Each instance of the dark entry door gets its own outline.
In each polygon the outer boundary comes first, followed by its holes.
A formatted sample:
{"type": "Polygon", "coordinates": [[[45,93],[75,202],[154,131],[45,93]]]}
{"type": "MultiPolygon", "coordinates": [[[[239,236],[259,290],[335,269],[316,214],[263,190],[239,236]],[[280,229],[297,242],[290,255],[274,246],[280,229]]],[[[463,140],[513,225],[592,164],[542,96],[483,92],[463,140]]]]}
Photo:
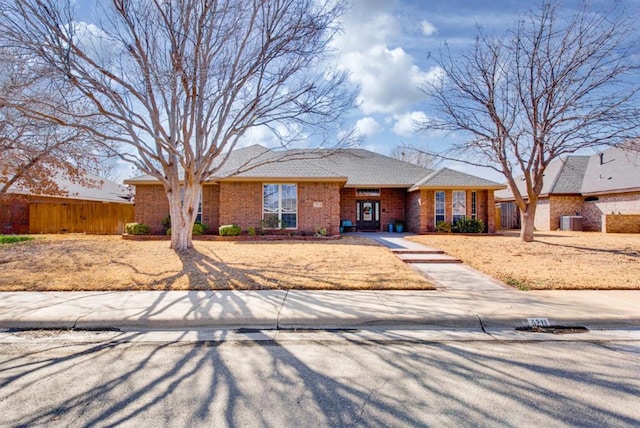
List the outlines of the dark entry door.
{"type": "Polygon", "coordinates": [[[373,230],[377,231],[380,230],[380,201],[369,200],[367,201],[356,201],[356,225],[358,230],[373,230]]]}

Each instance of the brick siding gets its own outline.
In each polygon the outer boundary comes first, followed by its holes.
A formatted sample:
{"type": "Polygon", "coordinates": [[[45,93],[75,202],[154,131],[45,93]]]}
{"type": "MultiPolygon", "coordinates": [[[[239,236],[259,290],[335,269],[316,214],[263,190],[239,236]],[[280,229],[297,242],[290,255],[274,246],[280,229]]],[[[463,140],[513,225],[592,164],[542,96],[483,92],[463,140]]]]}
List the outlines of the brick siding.
{"type": "Polygon", "coordinates": [[[163,233],[162,219],[169,214],[169,204],[163,185],[137,185],[135,191],[135,209],[134,220],[135,222],[147,224],[150,228],[152,234],[158,234],[163,233]]]}
{"type": "Polygon", "coordinates": [[[427,227],[426,212],[422,208],[423,201],[425,201],[425,190],[417,190],[419,191],[414,191],[408,194],[406,206],[407,220],[407,230],[414,233],[424,233],[428,231],[427,227]]]}
{"type": "Polygon", "coordinates": [[[340,183],[314,182],[300,182],[298,186],[298,229],[301,230],[314,233],[320,228],[326,228],[329,235],[334,235],[339,233],[340,219],[340,183]]]}
{"type": "Polygon", "coordinates": [[[602,216],[603,232],[608,233],[640,233],[640,214],[606,214],[602,216]]]}
{"type": "Polygon", "coordinates": [[[202,222],[209,227],[207,234],[216,234],[220,225],[220,186],[216,184],[204,184],[202,190],[202,222]]]}
{"type": "Polygon", "coordinates": [[[583,230],[592,231],[603,231],[602,219],[603,215],[620,214],[640,214],[640,192],[628,192],[628,193],[601,195],[596,197],[599,199],[595,201],[584,201],[582,212],[583,220],[583,230]]]}
{"type": "Polygon", "coordinates": [[[239,226],[244,230],[250,227],[258,228],[261,227],[262,213],[262,199],[263,185],[259,182],[223,182],[220,184],[219,197],[220,204],[219,211],[220,225],[235,224],[239,226]]]}
{"type": "MultiPolygon", "coordinates": [[[[298,226],[296,230],[314,233],[320,228],[326,228],[329,234],[338,234],[340,222],[340,183],[312,182],[299,182],[298,187],[298,226]]],[[[262,219],[263,182],[223,182],[220,186],[219,196],[220,204],[220,224],[236,224],[245,230],[251,227],[260,228],[262,219]]]]}
{"type": "Polygon", "coordinates": [[[547,229],[540,229],[543,230],[558,230],[560,227],[560,216],[569,216],[582,215],[582,209],[584,198],[581,196],[556,196],[552,195],[550,198],[550,214],[547,229]]]}

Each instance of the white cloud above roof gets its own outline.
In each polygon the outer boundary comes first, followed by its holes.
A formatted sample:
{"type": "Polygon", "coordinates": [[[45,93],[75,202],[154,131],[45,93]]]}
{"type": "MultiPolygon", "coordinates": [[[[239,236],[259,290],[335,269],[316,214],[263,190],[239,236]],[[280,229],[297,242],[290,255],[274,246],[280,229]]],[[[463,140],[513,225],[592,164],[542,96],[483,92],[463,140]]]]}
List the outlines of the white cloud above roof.
{"type": "Polygon", "coordinates": [[[358,132],[363,136],[370,137],[378,133],[382,130],[382,126],[372,117],[365,117],[358,120],[355,125],[358,132]]]}
{"type": "Polygon", "coordinates": [[[420,111],[413,111],[411,112],[395,116],[396,122],[392,129],[395,134],[404,137],[410,137],[414,135],[416,131],[415,128],[415,122],[419,123],[424,122],[428,120],[428,116],[424,112],[420,111]]]}

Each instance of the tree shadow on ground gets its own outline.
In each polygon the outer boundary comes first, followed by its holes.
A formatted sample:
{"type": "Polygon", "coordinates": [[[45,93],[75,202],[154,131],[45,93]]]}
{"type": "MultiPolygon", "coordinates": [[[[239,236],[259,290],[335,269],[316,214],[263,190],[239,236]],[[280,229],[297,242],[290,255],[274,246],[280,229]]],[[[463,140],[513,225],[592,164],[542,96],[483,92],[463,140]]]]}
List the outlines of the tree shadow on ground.
{"type": "Polygon", "coordinates": [[[302,426],[378,426],[475,425],[559,424],[577,426],[636,425],[639,411],[623,403],[632,403],[640,393],[640,382],[631,374],[638,369],[637,349],[613,349],[592,344],[593,361],[586,367],[577,367],[570,356],[557,343],[553,360],[535,357],[536,344],[516,355],[506,351],[492,353],[495,343],[481,346],[464,343],[414,343],[399,333],[389,333],[389,342],[385,345],[354,340],[357,350],[343,341],[315,342],[312,350],[306,342],[289,343],[257,338],[243,342],[134,344],[116,339],[95,345],[75,345],[22,354],[14,349],[0,361],[0,401],[4,410],[4,423],[10,426],[57,425],[92,426],[116,426],[122,424],[138,424],[182,426],[302,426]],[[597,399],[611,396],[617,400],[597,399]]]}
{"type": "Polygon", "coordinates": [[[544,241],[537,240],[536,242],[540,244],[555,247],[569,248],[592,253],[598,253],[620,255],[636,258],[640,258],[640,251],[634,249],[629,247],[621,249],[612,249],[591,247],[574,245],[562,244],[553,243],[544,241]]]}

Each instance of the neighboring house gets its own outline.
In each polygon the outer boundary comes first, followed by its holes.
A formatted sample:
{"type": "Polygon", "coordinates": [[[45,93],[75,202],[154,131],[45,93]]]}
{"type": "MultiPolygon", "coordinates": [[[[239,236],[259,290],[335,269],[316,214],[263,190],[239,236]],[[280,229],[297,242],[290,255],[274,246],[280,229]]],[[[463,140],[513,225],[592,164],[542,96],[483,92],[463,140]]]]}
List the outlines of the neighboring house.
{"type": "MultiPolygon", "coordinates": [[[[495,224],[494,191],[506,186],[482,178],[445,168],[434,171],[362,149],[314,150],[293,150],[278,152],[257,145],[233,151],[220,171],[203,184],[202,200],[199,209],[199,218],[215,232],[221,224],[238,224],[244,231],[250,227],[281,228],[293,231],[314,233],[318,228],[326,228],[329,234],[337,234],[343,221],[350,221],[359,231],[387,231],[387,224],[401,220],[409,231],[420,233],[434,231],[438,221],[452,222],[463,217],[482,219],[488,232],[494,232],[495,224]]],[[[147,175],[125,180],[125,184],[136,186],[135,221],[148,224],[154,233],[162,233],[162,218],[168,215],[169,209],[164,189],[155,178],[147,175]]]]}
{"type": "Polygon", "coordinates": [[[91,174],[84,175],[81,183],[71,181],[61,173],[55,180],[61,195],[38,195],[18,186],[12,186],[7,194],[0,197],[0,233],[7,234],[29,233],[33,234],[52,233],[122,234],[126,223],[133,221],[133,210],[132,195],[128,188],[91,174]]]}
{"type": "MultiPolygon", "coordinates": [[[[621,232],[640,233],[640,153],[627,151],[617,148],[612,148],[591,156],[572,155],[553,162],[548,167],[544,176],[544,184],[538,203],[535,220],[535,229],[540,230],[555,230],[560,228],[562,221],[573,218],[578,219],[577,225],[586,231],[621,232]]],[[[519,215],[511,189],[496,192],[496,200],[501,205],[501,224],[503,229],[519,227],[519,215]]],[[[526,195],[523,177],[516,179],[521,192],[526,195]]]]}

